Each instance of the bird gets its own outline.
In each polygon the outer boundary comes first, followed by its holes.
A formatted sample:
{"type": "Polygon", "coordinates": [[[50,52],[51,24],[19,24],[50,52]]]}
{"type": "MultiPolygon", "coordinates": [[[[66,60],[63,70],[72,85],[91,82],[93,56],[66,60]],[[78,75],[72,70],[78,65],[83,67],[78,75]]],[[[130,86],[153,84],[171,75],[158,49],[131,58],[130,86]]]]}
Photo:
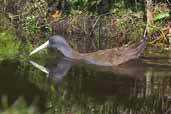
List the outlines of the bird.
{"type": "Polygon", "coordinates": [[[145,48],[147,44],[147,37],[144,37],[139,43],[126,46],[119,47],[115,47],[110,49],[99,50],[94,52],[86,53],[81,53],[77,51],[76,51],[72,48],[71,47],[65,39],[65,38],[59,35],[53,35],[55,36],[51,36],[48,41],[47,41],[43,44],[37,48],[35,49],[29,54],[30,56],[45,48],[49,48],[54,50],[56,51],[60,51],[65,57],[76,60],[82,60],[86,62],[86,63],[98,65],[103,66],[117,66],[132,60],[139,58],[141,54],[145,48]]]}

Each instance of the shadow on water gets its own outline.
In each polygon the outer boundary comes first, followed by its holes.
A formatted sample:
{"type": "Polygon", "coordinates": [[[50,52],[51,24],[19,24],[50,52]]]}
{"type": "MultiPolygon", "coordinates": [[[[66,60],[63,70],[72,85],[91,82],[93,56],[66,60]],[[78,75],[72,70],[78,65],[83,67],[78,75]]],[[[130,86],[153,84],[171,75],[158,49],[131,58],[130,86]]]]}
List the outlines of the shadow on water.
{"type": "Polygon", "coordinates": [[[159,64],[155,63],[155,59],[149,58],[142,58],[122,65],[118,67],[106,67],[96,66],[88,64],[82,63],[64,58],[60,58],[62,59],[57,59],[48,61],[44,61],[44,65],[42,66],[36,63],[40,61],[38,59],[36,62],[32,61],[21,68],[22,63],[18,62],[8,61],[1,62],[0,67],[1,74],[0,76],[2,85],[0,87],[1,95],[7,95],[9,99],[9,104],[11,104],[20,96],[24,96],[28,104],[34,101],[35,96],[40,98],[39,99],[37,104],[41,110],[45,110],[51,113],[57,113],[64,114],[69,113],[73,114],[77,113],[84,114],[142,114],[146,113],[159,114],[169,114],[171,111],[171,66],[168,64],[162,63],[164,64],[159,64]],[[37,81],[37,77],[42,77],[44,81],[37,81]],[[46,73],[41,73],[37,68],[42,69],[40,70],[46,73]],[[54,90],[50,89],[53,84],[54,90]],[[47,82],[49,87],[45,87],[47,82]],[[30,80],[29,77],[33,77],[30,80]],[[17,68],[20,66],[20,69],[17,68]]]}

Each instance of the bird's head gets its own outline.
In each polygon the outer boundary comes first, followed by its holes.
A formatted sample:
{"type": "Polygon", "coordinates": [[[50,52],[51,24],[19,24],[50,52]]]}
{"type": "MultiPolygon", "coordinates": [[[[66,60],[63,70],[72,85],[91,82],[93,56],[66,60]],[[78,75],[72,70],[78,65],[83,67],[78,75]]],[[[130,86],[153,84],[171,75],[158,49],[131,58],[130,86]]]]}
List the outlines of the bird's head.
{"type": "Polygon", "coordinates": [[[33,50],[30,54],[31,55],[36,53],[41,50],[45,48],[51,48],[52,49],[61,51],[64,55],[69,55],[72,51],[71,47],[69,45],[63,37],[58,35],[56,35],[51,37],[50,37],[48,41],[47,41],[43,44],[41,45],[37,48],[33,50]]]}

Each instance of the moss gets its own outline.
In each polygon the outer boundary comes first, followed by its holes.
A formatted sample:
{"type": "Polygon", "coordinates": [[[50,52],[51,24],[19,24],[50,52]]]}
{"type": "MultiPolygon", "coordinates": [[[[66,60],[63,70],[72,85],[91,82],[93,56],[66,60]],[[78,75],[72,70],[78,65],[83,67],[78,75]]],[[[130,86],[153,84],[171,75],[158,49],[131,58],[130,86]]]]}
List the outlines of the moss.
{"type": "Polygon", "coordinates": [[[17,56],[20,43],[20,42],[16,40],[16,36],[15,36],[14,32],[13,32],[9,30],[0,30],[0,60],[6,59],[8,58],[12,58],[17,56]]]}

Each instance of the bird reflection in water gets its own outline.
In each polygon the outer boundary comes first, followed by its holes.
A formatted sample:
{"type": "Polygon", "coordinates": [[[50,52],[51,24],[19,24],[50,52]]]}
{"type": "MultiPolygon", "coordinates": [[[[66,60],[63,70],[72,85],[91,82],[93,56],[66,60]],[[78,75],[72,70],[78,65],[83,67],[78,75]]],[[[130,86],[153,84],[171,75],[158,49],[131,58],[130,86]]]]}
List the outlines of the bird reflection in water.
{"type": "Polygon", "coordinates": [[[64,58],[63,58],[58,62],[54,61],[53,64],[50,65],[49,68],[43,67],[45,66],[40,65],[37,63],[33,61],[30,61],[30,62],[33,66],[37,68],[43,72],[46,73],[46,76],[56,83],[59,84],[63,81],[64,76],[67,74],[70,69],[72,65],[72,64],[71,60],[64,58]]]}
{"type": "Polygon", "coordinates": [[[47,74],[47,76],[49,79],[57,84],[61,84],[64,78],[67,74],[71,68],[72,67],[76,66],[74,65],[79,65],[79,67],[88,67],[86,68],[91,69],[98,72],[111,72],[116,75],[123,76],[125,76],[133,78],[139,78],[144,77],[144,68],[145,63],[142,63],[144,62],[140,60],[136,60],[130,61],[126,63],[119,66],[113,67],[107,67],[96,65],[92,65],[86,64],[82,62],[74,61],[73,59],[69,59],[64,57],[65,58],[59,59],[61,60],[50,62],[53,63],[49,65],[49,68],[42,66],[33,61],[30,61],[30,62],[33,66],[37,68],[43,72],[47,74]]]}

